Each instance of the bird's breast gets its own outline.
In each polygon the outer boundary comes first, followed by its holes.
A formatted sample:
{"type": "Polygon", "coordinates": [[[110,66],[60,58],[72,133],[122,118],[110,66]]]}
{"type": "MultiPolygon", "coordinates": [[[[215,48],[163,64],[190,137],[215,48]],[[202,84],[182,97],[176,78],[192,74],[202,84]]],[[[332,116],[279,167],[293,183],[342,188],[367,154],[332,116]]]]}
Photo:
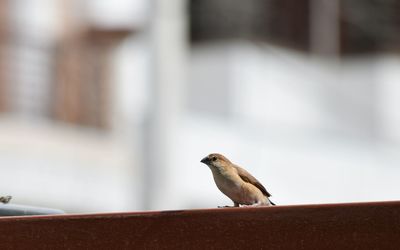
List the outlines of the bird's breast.
{"type": "Polygon", "coordinates": [[[232,200],[237,203],[242,204],[250,205],[258,202],[265,203],[267,199],[258,188],[249,183],[245,183],[236,173],[226,172],[219,172],[213,171],[213,176],[216,184],[220,191],[230,198],[232,200]]]}
{"type": "Polygon", "coordinates": [[[229,173],[214,173],[213,171],[213,176],[216,184],[219,190],[233,200],[236,201],[242,200],[243,192],[242,188],[242,184],[239,178],[229,173]]]}

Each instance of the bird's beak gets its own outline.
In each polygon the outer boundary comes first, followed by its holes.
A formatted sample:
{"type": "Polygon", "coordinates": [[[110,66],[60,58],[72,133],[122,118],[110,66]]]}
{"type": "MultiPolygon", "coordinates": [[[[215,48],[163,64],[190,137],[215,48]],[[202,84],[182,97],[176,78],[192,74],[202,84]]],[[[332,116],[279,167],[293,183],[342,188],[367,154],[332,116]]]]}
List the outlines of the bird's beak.
{"type": "Polygon", "coordinates": [[[208,157],[204,157],[200,162],[206,164],[209,162],[209,158],[208,157]]]}

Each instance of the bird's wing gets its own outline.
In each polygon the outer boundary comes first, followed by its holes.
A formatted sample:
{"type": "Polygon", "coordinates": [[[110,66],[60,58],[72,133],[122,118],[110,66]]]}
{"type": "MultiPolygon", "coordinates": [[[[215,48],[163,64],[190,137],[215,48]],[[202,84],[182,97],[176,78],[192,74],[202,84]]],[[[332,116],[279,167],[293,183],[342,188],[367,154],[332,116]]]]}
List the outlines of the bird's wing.
{"type": "Polygon", "coordinates": [[[259,189],[265,196],[270,197],[271,195],[265,188],[257,179],[244,169],[238,166],[234,166],[237,170],[238,174],[242,180],[253,185],[259,189]]]}

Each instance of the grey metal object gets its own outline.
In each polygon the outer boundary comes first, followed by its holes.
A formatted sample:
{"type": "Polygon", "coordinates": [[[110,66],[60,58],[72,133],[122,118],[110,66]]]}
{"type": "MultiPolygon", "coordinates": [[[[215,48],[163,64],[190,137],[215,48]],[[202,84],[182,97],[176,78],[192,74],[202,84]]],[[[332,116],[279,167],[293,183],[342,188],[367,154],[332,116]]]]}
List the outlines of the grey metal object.
{"type": "Polygon", "coordinates": [[[8,204],[0,204],[0,217],[5,216],[17,216],[38,215],[50,215],[61,214],[65,214],[65,212],[61,210],[48,208],[29,206],[22,205],[8,204]]]}

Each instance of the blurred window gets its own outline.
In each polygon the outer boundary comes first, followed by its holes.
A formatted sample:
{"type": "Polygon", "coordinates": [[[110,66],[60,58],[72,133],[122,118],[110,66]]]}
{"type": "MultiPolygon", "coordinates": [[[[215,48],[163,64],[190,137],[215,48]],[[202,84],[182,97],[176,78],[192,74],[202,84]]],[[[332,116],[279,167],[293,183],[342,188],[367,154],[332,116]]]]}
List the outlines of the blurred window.
{"type": "Polygon", "coordinates": [[[132,30],[124,28],[114,28],[110,29],[95,27],[88,27],[74,36],[73,39],[62,42],[58,48],[56,57],[57,63],[57,70],[54,93],[54,118],[60,120],[83,125],[87,125],[99,128],[108,128],[110,124],[109,117],[109,109],[111,85],[111,65],[110,63],[113,47],[124,38],[131,34],[132,30]]]}
{"type": "Polygon", "coordinates": [[[299,0],[295,1],[287,0],[251,0],[247,1],[235,0],[221,0],[217,1],[209,0],[191,0],[189,9],[190,13],[190,38],[193,43],[208,41],[212,41],[234,39],[246,39],[254,41],[267,41],[301,49],[307,50],[309,46],[309,0],[299,0]]]}
{"type": "Polygon", "coordinates": [[[47,17],[44,25],[38,25],[33,21],[39,17],[31,12],[30,5],[26,6],[20,1],[13,2],[9,1],[0,1],[0,111],[32,118],[43,118],[92,127],[106,129],[110,126],[109,115],[111,62],[113,50],[120,41],[132,33],[131,28],[118,26],[106,27],[91,23],[84,18],[77,18],[74,11],[81,2],[60,1],[51,8],[43,8],[49,4],[45,2],[34,2],[37,12],[47,17]],[[28,13],[25,17],[14,13],[28,13]],[[52,34],[43,35],[47,31],[52,34]],[[52,18],[57,18],[57,24],[52,18]],[[38,32],[31,31],[39,28],[38,32]]]}
{"type": "Polygon", "coordinates": [[[341,41],[342,53],[346,54],[359,53],[364,53],[380,51],[399,51],[400,47],[400,1],[394,0],[381,1],[375,0],[354,0],[350,1],[341,1],[341,41]]]}
{"type": "Polygon", "coordinates": [[[97,47],[88,43],[84,40],[79,40],[69,43],[63,43],[57,51],[56,77],[54,86],[53,115],[55,119],[77,124],[103,128],[108,127],[108,80],[109,78],[106,55],[101,51],[101,47],[97,47]]]}
{"type": "MultiPolygon", "coordinates": [[[[311,4],[314,2],[310,0],[251,0],[247,1],[235,0],[191,0],[189,5],[190,19],[190,39],[193,44],[204,42],[238,39],[243,39],[255,42],[269,42],[306,51],[310,51],[311,4]]],[[[339,28],[339,46],[341,55],[347,55],[365,53],[373,53],[379,51],[400,51],[400,2],[396,0],[381,1],[375,0],[327,0],[317,4],[323,4],[329,1],[338,1],[340,6],[337,15],[337,21],[339,28]]],[[[330,11],[328,7],[316,11],[330,11]]]]}

